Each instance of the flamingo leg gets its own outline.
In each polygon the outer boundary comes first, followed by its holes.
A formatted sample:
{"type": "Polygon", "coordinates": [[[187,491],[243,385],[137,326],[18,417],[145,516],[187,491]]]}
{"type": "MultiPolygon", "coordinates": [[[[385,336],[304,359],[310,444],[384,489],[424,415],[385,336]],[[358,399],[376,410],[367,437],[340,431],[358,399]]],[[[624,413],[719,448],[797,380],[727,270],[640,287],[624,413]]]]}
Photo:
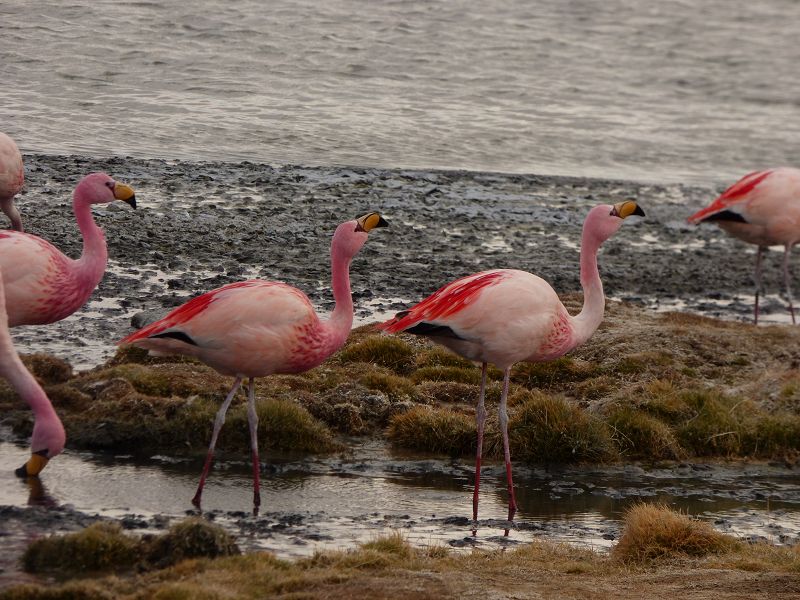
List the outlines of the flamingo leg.
{"type": "Polygon", "coordinates": [[[759,297],[762,287],[762,259],[764,246],[759,245],[757,251],[755,271],[754,275],[755,281],[755,296],[754,319],[754,324],[758,325],[759,305],[759,297]]]}
{"type": "Polygon", "coordinates": [[[258,509],[260,505],[260,468],[257,437],[258,417],[255,405],[255,379],[251,377],[249,380],[248,393],[248,421],[251,439],[251,447],[253,466],[253,474],[254,496],[253,502],[254,506],[254,515],[258,515],[258,509]]]}
{"type": "Polygon", "coordinates": [[[480,391],[478,403],[476,409],[477,439],[477,443],[475,469],[475,479],[473,499],[473,535],[477,534],[477,523],[479,496],[480,476],[482,454],[482,447],[486,416],[485,401],[485,390],[487,374],[487,364],[485,361],[482,365],[480,391]]]}
{"type": "Polygon", "coordinates": [[[793,306],[789,266],[789,261],[791,256],[792,244],[786,244],[783,260],[783,269],[784,283],[788,300],[790,312],[793,324],[796,324],[795,314],[793,306]]]}
{"type": "Polygon", "coordinates": [[[507,395],[508,395],[510,372],[511,368],[509,366],[505,371],[503,385],[499,409],[499,416],[502,433],[504,454],[507,478],[509,498],[508,516],[509,526],[505,531],[505,535],[508,536],[510,526],[517,509],[513,483],[508,431],[507,395]]]}
{"type": "Polygon", "coordinates": [[[213,459],[213,455],[218,436],[222,426],[224,424],[227,411],[242,381],[242,376],[237,376],[229,393],[218,411],[216,416],[211,440],[205,462],[197,490],[192,502],[195,506],[200,507],[201,497],[204,485],[213,459]]]}

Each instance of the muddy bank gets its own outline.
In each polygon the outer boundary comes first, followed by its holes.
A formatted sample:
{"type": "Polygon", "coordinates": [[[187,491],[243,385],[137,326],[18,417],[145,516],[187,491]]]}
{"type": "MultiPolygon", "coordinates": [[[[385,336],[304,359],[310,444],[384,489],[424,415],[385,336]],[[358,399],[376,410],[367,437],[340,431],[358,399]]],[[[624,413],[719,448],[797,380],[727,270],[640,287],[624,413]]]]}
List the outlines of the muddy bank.
{"type": "MultiPolygon", "coordinates": [[[[547,177],[488,173],[338,168],[275,167],[251,163],[200,163],[122,158],[101,159],[33,155],[25,157],[27,182],[19,201],[28,231],[55,242],[71,257],[80,254],[80,241],[69,203],[76,180],[89,171],[103,170],[135,187],[140,207],[135,212],[120,204],[96,210],[96,220],[106,230],[110,254],[109,270],[91,302],[79,313],[56,325],[15,330],[15,338],[23,348],[52,351],[82,369],[94,366],[110,355],[113,343],[130,331],[130,316],[145,309],[165,310],[202,291],[248,277],[275,279],[298,285],[323,311],[331,308],[328,253],[331,234],[338,223],[371,210],[382,211],[393,226],[373,235],[351,268],[357,316],[362,319],[399,309],[453,278],[482,269],[497,267],[521,268],[543,276],[561,293],[579,291],[578,250],[582,219],[591,205],[635,197],[647,211],[647,219],[628,222],[603,248],[600,266],[607,295],[651,306],[679,306],[706,313],[746,319],[751,309],[751,249],[726,237],[713,226],[695,228],[685,225],[685,217],[720,191],[709,188],[561,177],[547,177]]],[[[764,280],[772,293],[778,288],[778,253],[768,253],[764,280]]],[[[784,319],[783,305],[772,295],[764,309],[784,319]]]]}

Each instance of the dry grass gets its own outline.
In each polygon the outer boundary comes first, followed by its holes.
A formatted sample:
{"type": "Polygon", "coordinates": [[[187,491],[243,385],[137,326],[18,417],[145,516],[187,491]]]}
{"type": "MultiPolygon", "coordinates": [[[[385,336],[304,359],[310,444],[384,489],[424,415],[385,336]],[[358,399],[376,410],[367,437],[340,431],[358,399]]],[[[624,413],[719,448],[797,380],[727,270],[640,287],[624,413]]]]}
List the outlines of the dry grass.
{"type": "MultiPolygon", "coordinates": [[[[590,550],[562,544],[536,542],[511,550],[455,554],[440,545],[414,549],[398,532],[374,539],[352,550],[318,553],[307,559],[286,562],[264,552],[220,558],[184,560],[165,569],[50,585],[21,585],[0,592],[1,600],[117,598],[124,600],[151,598],[183,599],[264,598],[308,599],[341,598],[391,599],[458,598],[478,594],[488,598],[543,597],[559,600],[582,597],[610,597],[626,599],[663,598],[665,592],[698,600],[712,600],[719,598],[753,599],[753,592],[790,594],[800,588],[798,576],[798,549],[693,541],[687,553],[685,541],[698,539],[698,534],[683,536],[684,550],[663,552],[646,559],[645,563],[619,560],[590,550]],[[690,558],[692,553],[704,558],[690,558]]],[[[682,524],[671,529],[673,537],[685,528],[682,524]]],[[[687,519],[691,528],[698,524],[687,519]]]]}
{"type": "Polygon", "coordinates": [[[387,433],[388,438],[395,444],[401,447],[422,450],[456,456],[474,453],[476,446],[476,426],[473,418],[449,409],[441,409],[425,407],[417,407],[392,418],[387,433]]]}
{"type": "Polygon", "coordinates": [[[625,513],[623,534],[613,551],[614,558],[626,563],[639,563],[668,558],[687,557],[700,557],[712,554],[723,554],[736,549],[741,545],[733,537],[717,532],[707,523],[695,520],[686,515],[678,513],[663,505],[642,503],[632,507],[625,513]]]}

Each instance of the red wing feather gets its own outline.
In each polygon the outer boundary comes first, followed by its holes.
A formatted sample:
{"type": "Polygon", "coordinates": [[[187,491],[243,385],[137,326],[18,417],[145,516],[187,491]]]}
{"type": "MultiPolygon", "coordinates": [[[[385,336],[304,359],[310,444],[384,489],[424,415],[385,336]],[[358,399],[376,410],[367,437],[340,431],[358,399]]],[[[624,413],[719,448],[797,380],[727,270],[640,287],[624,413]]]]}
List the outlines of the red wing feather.
{"type": "Polygon", "coordinates": [[[505,275],[504,271],[488,271],[459,279],[444,286],[410,309],[400,313],[394,318],[378,326],[382,330],[395,333],[405,330],[423,321],[430,322],[440,321],[457,313],[476,299],[483,289],[499,282],[505,275]]]}
{"type": "Polygon", "coordinates": [[[771,170],[753,172],[746,175],[729,187],[715,200],[707,207],[688,217],[688,222],[693,223],[698,223],[713,214],[726,209],[732,205],[743,200],[765,179],[773,172],[771,170]]]}
{"type": "Polygon", "coordinates": [[[263,282],[255,280],[249,280],[229,284],[193,298],[184,304],[176,308],[163,318],[137,331],[118,342],[118,345],[131,343],[137,340],[146,338],[171,328],[176,327],[188,322],[208,308],[208,307],[222,292],[233,289],[252,286],[263,282]]]}

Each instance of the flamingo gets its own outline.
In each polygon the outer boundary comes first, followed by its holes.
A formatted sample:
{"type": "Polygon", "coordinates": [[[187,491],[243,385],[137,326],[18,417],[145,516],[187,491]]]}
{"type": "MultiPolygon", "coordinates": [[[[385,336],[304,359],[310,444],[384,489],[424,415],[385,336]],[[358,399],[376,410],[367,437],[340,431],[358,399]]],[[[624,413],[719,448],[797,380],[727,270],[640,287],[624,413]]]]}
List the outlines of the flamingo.
{"type": "Polygon", "coordinates": [[[350,262],[366,241],[370,230],[389,225],[378,213],[373,212],[338,225],[331,243],[332,284],[335,307],[328,320],[320,320],[306,294],[282,282],[250,280],[232,283],[193,298],[164,317],[121,340],[120,345],[132,344],[158,353],[172,353],[194,356],[220,373],[234,377],[234,383],[216,415],[209,447],[193,504],[199,508],[204,485],[212,462],[215,445],[227,411],[244,378],[249,378],[247,411],[253,464],[254,511],[257,515],[260,504],[260,488],[257,431],[258,420],[255,404],[255,378],[277,373],[299,373],[317,366],[344,344],[352,327],[353,307],[349,276],[350,262]]]}
{"type": "Polygon", "coordinates": [[[759,296],[761,289],[761,266],[763,251],[767,246],[784,245],[783,265],[783,277],[792,323],[796,324],[790,281],[789,262],[793,245],[800,241],[800,169],[782,167],[749,173],[728,188],[707,207],[688,217],[688,223],[715,222],[728,234],[749,243],[757,245],[756,261],[754,277],[755,285],[754,323],[758,324],[759,306],[759,296]]]}
{"type": "Polygon", "coordinates": [[[473,522],[477,525],[482,449],[486,410],[484,404],[487,364],[492,363],[504,372],[499,411],[509,498],[508,519],[510,528],[517,509],[513,483],[508,433],[507,399],[511,367],[518,362],[543,362],[555,359],[586,342],[603,320],[605,299],[597,265],[597,253],[600,245],[621,227],[622,220],[631,215],[644,216],[644,211],[634,202],[629,200],[613,205],[597,205],[590,210],[583,224],[580,260],[580,279],[584,294],[583,309],[574,318],[567,311],[550,285],[538,276],[520,270],[500,269],[485,271],[464,277],[447,284],[419,303],[378,326],[389,333],[405,332],[427,337],[470,360],[481,363],[481,378],[479,398],[476,411],[477,439],[473,501],[473,522]]]}
{"type": "Polygon", "coordinates": [[[24,231],[21,217],[14,203],[14,196],[22,189],[24,182],[24,171],[22,157],[18,148],[13,139],[4,133],[0,132],[0,209],[9,217],[13,230],[24,231]]]}
{"type": "Polygon", "coordinates": [[[105,173],[92,173],[84,177],[77,185],[73,195],[73,208],[78,226],[83,236],[83,251],[79,260],[70,259],[50,243],[34,235],[8,230],[0,231],[0,270],[3,279],[9,326],[52,323],[68,316],[83,306],[103,276],[107,261],[107,247],[102,229],[94,223],[90,205],[111,202],[118,198],[136,208],[134,191],[128,186],[113,179],[105,173]]]}
{"type": "Polygon", "coordinates": [[[9,331],[5,297],[2,278],[0,276],[0,375],[8,380],[17,393],[28,403],[35,415],[35,419],[31,442],[31,457],[24,465],[14,472],[21,477],[36,476],[42,471],[50,459],[62,452],[65,442],[65,432],[62,424],[45,392],[23,364],[14,348],[9,331]]]}

